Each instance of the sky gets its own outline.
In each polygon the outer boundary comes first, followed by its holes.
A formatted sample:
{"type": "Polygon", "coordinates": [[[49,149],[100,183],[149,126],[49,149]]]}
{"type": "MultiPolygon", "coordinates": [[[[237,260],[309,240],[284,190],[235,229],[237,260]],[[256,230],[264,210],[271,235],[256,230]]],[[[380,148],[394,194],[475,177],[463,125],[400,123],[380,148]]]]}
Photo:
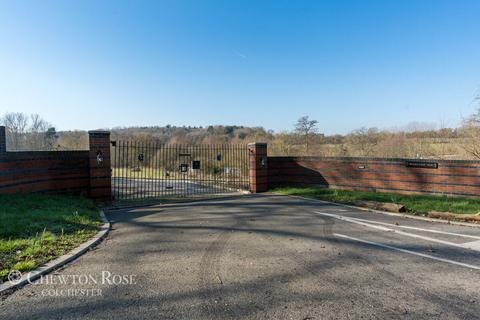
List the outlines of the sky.
{"type": "Polygon", "coordinates": [[[46,1],[0,0],[0,114],[7,112],[37,113],[61,130],[110,128],[120,126],[182,125],[205,126],[213,124],[260,126],[277,131],[292,130],[297,119],[305,114],[319,121],[319,131],[327,134],[346,133],[361,127],[393,128],[412,122],[435,123],[442,126],[456,126],[479,106],[474,99],[480,92],[480,1],[405,0],[353,1],[212,0],[130,1],[46,1]]]}

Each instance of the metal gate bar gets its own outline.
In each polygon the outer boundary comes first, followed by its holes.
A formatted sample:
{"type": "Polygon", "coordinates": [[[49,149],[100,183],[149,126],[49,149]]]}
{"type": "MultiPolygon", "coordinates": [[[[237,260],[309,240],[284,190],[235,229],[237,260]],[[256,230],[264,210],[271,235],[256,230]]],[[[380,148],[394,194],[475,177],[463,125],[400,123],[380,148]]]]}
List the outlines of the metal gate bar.
{"type": "Polygon", "coordinates": [[[248,189],[248,153],[246,145],[227,144],[211,145],[159,144],[155,142],[133,141],[112,141],[111,163],[112,167],[112,193],[115,200],[129,200],[151,198],[157,198],[207,196],[213,194],[236,192],[248,189]]]}

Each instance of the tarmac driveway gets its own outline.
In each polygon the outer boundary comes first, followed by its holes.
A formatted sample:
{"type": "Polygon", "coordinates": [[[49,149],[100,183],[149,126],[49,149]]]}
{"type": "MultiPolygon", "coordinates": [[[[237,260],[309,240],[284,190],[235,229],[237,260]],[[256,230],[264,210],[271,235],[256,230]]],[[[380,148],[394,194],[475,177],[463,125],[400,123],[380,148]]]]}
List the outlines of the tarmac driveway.
{"type": "Polygon", "coordinates": [[[476,319],[480,316],[480,229],[476,228],[422,221],[368,212],[336,205],[282,196],[262,195],[247,195],[214,200],[151,206],[110,212],[108,216],[113,223],[113,229],[107,239],[94,250],[39,283],[26,286],[0,301],[0,319],[6,319],[300,319],[318,319],[453,318],[476,319]]]}

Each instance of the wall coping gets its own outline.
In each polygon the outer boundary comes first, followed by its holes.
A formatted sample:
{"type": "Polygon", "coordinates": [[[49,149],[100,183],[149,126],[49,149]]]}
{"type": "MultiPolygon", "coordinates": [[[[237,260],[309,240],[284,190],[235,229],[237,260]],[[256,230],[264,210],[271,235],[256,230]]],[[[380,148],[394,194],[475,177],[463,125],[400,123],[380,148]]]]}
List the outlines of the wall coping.
{"type": "Polygon", "coordinates": [[[92,135],[110,135],[110,131],[102,130],[91,130],[87,132],[89,133],[87,134],[92,135]]]}
{"type": "Polygon", "coordinates": [[[251,143],[248,143],[247,146],[250,147],[266,147],[267,145],[267,143],[261,142],[255,142],[251,143]]]}

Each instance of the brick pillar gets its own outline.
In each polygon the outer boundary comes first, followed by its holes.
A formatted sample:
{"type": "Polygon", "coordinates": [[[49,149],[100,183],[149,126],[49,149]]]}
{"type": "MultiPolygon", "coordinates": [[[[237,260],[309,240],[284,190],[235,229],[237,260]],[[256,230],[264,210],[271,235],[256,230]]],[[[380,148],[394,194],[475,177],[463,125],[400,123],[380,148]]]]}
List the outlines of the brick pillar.
{"type": "Polygon", "coordinates": [[[89,196],[94,199],[106,201],[112,200],[111,185],[110,149],[110,132],[106,131],[89,131],[89,155],[90,177],[90,189],[89,196]]]}
{"type": "Polygon", "coordinates": [[[265,192],[268,188],[268,176],[267,153],[267,143],[248,143],[249,161],[249,192],[254,193],[265,192]]]}
{"type": "Polygon", "coordinates": [[[5,153],[6,151],[6,130],[5,126],[0,126],[0,153],[5,153]]]}

